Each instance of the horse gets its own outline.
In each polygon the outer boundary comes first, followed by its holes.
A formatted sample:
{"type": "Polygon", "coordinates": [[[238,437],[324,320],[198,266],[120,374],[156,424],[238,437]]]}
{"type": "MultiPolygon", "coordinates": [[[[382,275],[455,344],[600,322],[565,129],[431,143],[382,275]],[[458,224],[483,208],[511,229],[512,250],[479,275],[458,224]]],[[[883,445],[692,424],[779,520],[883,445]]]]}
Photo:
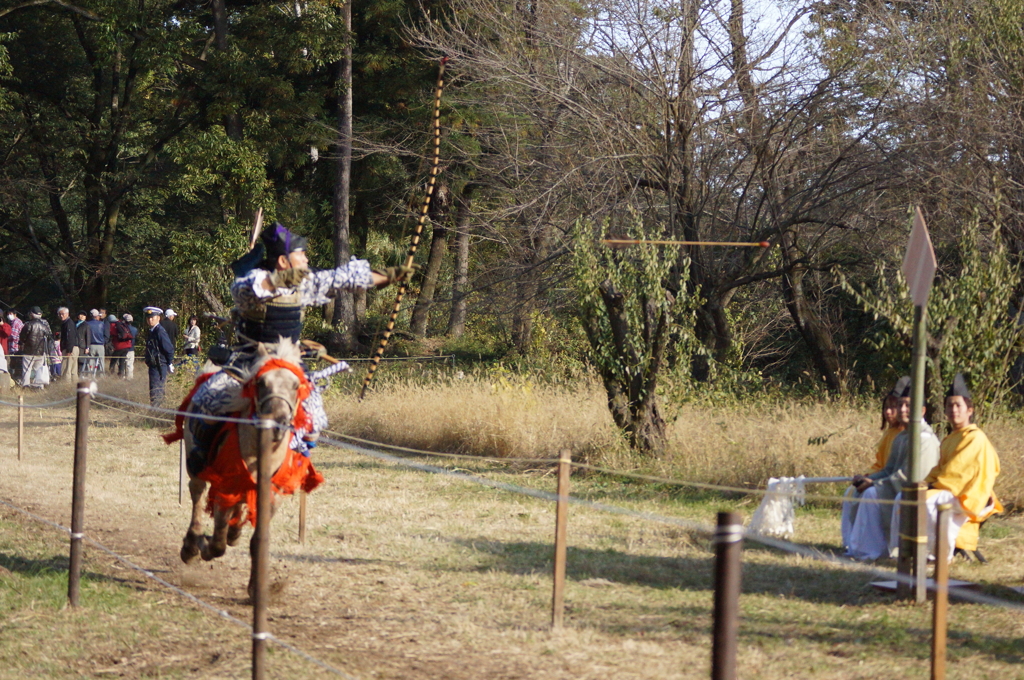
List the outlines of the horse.
{"type": "MultiPolygon", "coordinates": [[[[275,498],[279,493],[290,494],[299,486],[309,492],[324,479],[312,467],[308,460],[292,450],[290,445],[296,421],[307,418],[301,404],[311,387],[301,367],[300,347],[283,338],[272,355],[263,343],[257,344],[257,357],[249,372],[242,376],[243,386],[240,397],[226,409],[253,424],[229,423],[222,427],[209,451],[207,467],[196,475],[189,471],[189,487],[192,503],[191,519],[180,550],[180,557],[187,565],[200,555],[205,562],[225,555],[227,547],[237,545],[245,521],[252,523],[272,520],[275,498]],[[273,490],[270,517],[256,517],[256,479],[260,456],[269,456],[273,490]],[[203,498],[208,495],[206,510],[212,514],[214,522],[213,535],[203,534],[203,498]],[[261,447],[260,431],[255,425],[256,420],[272,420],[275,425],[261,447]]],[[[255,530],[250,543],[250,555],[253,561],[248,588],[250,599],[254,598],[257,537],[255,530]]],[[[186,449],[191,451],[193,440],[190,428],[179,426],[179,433],[184,436],[186,449]]],[[[190,403],[183,409],[195,413],[190,403]]]]}

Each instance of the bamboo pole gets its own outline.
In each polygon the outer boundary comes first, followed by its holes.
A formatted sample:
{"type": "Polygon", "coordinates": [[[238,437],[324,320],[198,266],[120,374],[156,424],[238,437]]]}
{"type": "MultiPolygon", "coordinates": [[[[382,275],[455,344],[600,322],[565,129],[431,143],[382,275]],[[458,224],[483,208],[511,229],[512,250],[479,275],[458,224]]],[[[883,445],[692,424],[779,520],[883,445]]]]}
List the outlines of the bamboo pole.
{"type": "Polygon", "coordinates": [[[567,556],[567,519],[570,488],[571,456],[569,450],[561,450],[558,467],[556,517],[552,609],[552,630],[559,630],[563,627],[564,619],[564,596],[567,556]]]}
{"type": "Polygon", "coordinates": [[[711,680],[735,680],[738,626],[738,614],[741,577],[741,559],[743,532],[742,519],[738,513],[720,512],[713,540],[716,552],[712,665],[711,680]]]}
{"type": "Polygon", "coordinates": [[[936,525],[936,539],[934,584],[933,633],[931,655],[931,680],[946,680],[946,659],[948,615],[949,567],[948,555],[949,549],[948,530],[952,508],[952,503],[945,503],[938,506],[938,515],[936,525]]]}
{"type": "Polygon", "coordinates": [[[83,380],[78,383],[77,394],[76,424],[73,471],[73,487],[71,521],[68,591],[69,606],[77,607],[79,603],[79,590],[82,559],[82,541],[83,537],[86,465],[89,414],[93,385],[92,381],[83,380]]]}

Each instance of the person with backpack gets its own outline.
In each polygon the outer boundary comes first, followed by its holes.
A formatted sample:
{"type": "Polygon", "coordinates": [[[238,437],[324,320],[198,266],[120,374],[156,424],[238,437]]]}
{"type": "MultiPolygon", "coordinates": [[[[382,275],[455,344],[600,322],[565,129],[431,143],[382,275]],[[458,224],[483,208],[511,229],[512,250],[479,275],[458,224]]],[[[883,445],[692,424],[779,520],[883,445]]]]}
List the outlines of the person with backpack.
{"type": "Polygon", "coordinates": [[[123,378],[127,375],[127,356],[130,350],[133,354],[132,359],[134,363],[134,338],[130,325],[124,318],[120,319],[110,316],[115,319],[111,324],[111,337],[113,361],[111,372],[123,378]]]}
{"type": "Polygon", "coordinates": [[[28,387],[41,388],[50,383],[50,373],[48,360],[52,350],[52,332],[47,321],[42,318],[42,313],[39,307],[33,306],[29,312],[30,320],[25,323],[20,336],[23,358],[23,371],[21,381],[22,387],[28,387]]]}

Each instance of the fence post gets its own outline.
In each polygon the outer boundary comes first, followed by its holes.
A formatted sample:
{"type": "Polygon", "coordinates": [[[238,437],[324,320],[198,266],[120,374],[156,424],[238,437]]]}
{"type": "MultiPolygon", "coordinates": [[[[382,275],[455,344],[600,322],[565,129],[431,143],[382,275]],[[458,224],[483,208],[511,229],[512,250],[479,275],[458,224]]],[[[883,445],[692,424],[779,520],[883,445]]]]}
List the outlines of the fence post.
{"type": "Polygon", "coordinates": [[[304,490],[300,490],[299,495],[299,514],[298,537],[299,544],[304,544],[306,535],[307,494],[304,490]]]}
{"type": "Polygon", "coordinates": [[[259,432],[259,445],[257,479],[257,494],[256,525],[254,531],[256,550],[252,552],[252,573],[254,577],[252,650],[252,680],[263,680],[266,676],[266,641],[268,637],[267,611],[269,588],[270,529],[272,493],[270,482],[274,471],[271,469],[270,452],[273,448],[273,436],[276,423],[273,419],[263,418],[256,422],[259,432]]]}
{"type": "Polygon", "coordinates": [[[179,505],[183,504],[185,495],[186,481],[187,476],[186,471],[186,456],[184,446],[184,438],[179,441],[179,505]]]}
{"type": "Polygon", "coordinates": [[[556,520],[552,604],[552,630],[559,630],[563,627],[564,617],[564,595],[567,555],[567,521],[571,467],[571,453],[567,450],[561,450],[559,459],[557,484],[556,520]]]}
{"type": "Polygon", "coordinates": [[[738,609],[741,578],[741,559],[743,532],[742,520],[738,513],[720,512],[713,540],[716,552],[712,664],[711,680],[735,680],[738,624],[738,609]]]}
{"type": "Polygon", "coordinates": [[[919,605],[927,600],[927,562],[928,548],[927,515],[924,504],[926,499],[927,484],[920,482],[903,485],[903,499],[905,503],[900,509],[901,514],[899,544],[898,573],[908,577],[897,581],[897,595],[903,599],[912,599],[919,605]]]}
{"type": "Polygon", "coordinates": [[[949,547],[949,524],[951,519],[952,503],[939,504],[936,526],[936,540],[934,584],[933,633],[931,656],[931,680],[946,680],[946,662],[949,564],[948,559],[949,547]]]}
{"type": "Polygon", "coordinates": [[[88,426],[91,397],[96,384],[86,380],[78,382],[77,393],[76,426],[73,471],[73,495],[72,499],[70,555],[68,587],[68,602],[71,607],[77,607],[79,602],[79,589],[82,558],[82,548],[84,513],[87,442],[88,438],[88,426]]]}
{"type": "Polygon", "coordinates": [[[18,420],[18,461],[22,460],[24,433],[24,395],[19,393],[18,420]]]}

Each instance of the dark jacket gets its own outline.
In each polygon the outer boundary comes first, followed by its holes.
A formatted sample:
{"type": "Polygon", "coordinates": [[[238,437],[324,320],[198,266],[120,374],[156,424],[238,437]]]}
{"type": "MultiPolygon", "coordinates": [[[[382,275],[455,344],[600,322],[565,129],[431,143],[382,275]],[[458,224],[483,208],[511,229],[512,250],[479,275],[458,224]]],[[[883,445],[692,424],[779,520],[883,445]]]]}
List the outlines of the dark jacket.
{"type": "Polygon", "coordinates": [[[175,347],[180,335],[180,329],[177,322],[165,317],[161,319],[160,324],[166,331],[169,338],[173,346],[175,347]]]}
{"type": "Polygon", "coordinates": [[[21,334],[21,340],[22,354],[30,356],[48,356],[48,341],[52,339],[52,332],[48,323],[45,319],[40,319],[33,318],[24,324],[21,334]]]}
{"type": "Polygon", "coordinates": [[[145,362],[147,366],[155,368],[164,365],[169,365],[173,362],[174,347],[169,338],[165,329],[159,324],[149,328],[145,349],[145,362]]]}
{"type": "Polygon", "coordinates": [[[89,349],[89,327],[86,321],[76,321],[76,339],[78,347],[82,350],[81,354],[83,354],[89,349]]]}
{"type": "Polygon", "coordinates": [[[88,336],[90,345],[105,345],[110,338],[109,327],[109,321],[93,319],[85,322],[89,330],[88,336]]]}
{"type": "Polygon", "coordinates": [[[78,337],[76,321],[70,316],[61,322],[60,329],[60,350],[62,355],[70,355],[75,347],[78,343],[78,337]]]}

